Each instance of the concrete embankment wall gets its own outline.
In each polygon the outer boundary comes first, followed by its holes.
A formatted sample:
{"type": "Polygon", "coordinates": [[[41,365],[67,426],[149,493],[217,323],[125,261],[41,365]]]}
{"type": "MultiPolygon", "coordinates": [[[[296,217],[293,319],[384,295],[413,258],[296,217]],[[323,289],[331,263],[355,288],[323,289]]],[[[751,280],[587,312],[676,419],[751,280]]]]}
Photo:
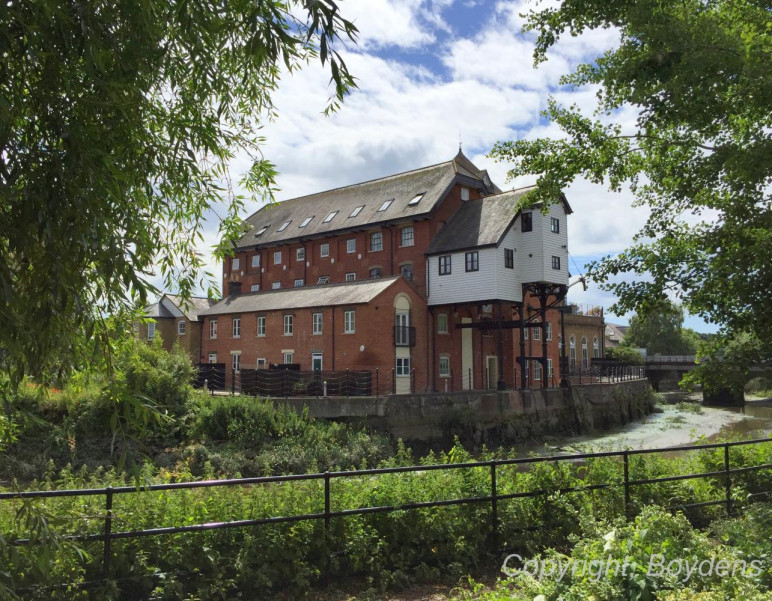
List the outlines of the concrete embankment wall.
{"type": "Polygon", "coordinates": [[[573,386],[569,389],[536,389],[520,391],[474,391],[401,395],[394,395],[377,399],[372,397],[362,398],[276,399],[276,405],[287,405],[300,412],[306,406],[311,417],[364,423],[406,441],[431,446],[446,446],[457,436],[464,444],[497,446],[503,444],[527,441],[549,436],[591,432],[625,424],[653,411],[654,397],[647,379],[617,383],[598,383],[573,386]]]}

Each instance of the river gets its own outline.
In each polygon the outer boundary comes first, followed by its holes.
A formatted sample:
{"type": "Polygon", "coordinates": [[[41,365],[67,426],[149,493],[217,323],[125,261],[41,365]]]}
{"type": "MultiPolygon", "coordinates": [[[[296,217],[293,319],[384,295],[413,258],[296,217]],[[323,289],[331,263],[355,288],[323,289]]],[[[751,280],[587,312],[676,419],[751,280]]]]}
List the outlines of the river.
{"type": "Polygon", "coordinates": [[[522,450],[542,453],[561,452],[585,452],[589,450],[646,449],[688,445],[700,441],[713,441],[739,434],[744,436],[767,437],[772,435],[772,400],[747,402],[744,408],[727,408],[705,407],[695,401],[698,397],[689,397],[691,411],[683,409],[684,405],[659,405],[655,413],[614,430],[550,440],[546,444],[530,445],[522,450]]]}

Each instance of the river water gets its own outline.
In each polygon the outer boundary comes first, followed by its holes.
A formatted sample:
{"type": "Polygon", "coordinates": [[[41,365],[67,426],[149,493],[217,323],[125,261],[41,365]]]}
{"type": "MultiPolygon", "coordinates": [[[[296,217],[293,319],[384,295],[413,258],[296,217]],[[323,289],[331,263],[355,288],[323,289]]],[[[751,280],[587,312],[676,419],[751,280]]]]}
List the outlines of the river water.
{"type": "Polygon", "coordinates": [[[675,405],[658,406],[657,412],[615,430],[551,440],[539,445],[527,445],[522,451],[543,453],[566,452],[586,452],[590,450],[645,449],[679,446],[724,439],[729,436],[738,435],[757,437],[772,437],[772,399],[762,403],[748,402],[744,408],[726,408],[704,407],[697,403],[691,404],[699,413],[680,409],[675,405]]]}

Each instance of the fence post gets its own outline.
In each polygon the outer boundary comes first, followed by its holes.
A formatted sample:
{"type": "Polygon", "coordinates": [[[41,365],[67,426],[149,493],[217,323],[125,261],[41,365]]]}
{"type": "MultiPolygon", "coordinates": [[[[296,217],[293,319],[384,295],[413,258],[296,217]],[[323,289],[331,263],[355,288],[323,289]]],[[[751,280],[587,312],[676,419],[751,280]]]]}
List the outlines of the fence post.
{"type": "Polygon", "coordinates": [[[331,506],[330,495],[330,475],[329,471],[324,471],[324,511],[325,531],[326,535],[329,535],[330,525],[330,510],[331,506]]]}
{"type": "Polygon", "coordinates": [[[472,372],[471,368],[468,368],[468,390],[472,390],[473,389],[472,380],[472,372]]]}
{"type": "Polygon", "coordinates": [[[396,394],[396,381],[395,370],[396,369],[392,368],[392,394],[396,394]]]}
{"type": "Polygon", "coordinates": [[[625,450],[623,453],[624,473],[624,495],[625,517],[629,522],[630,516],[630,496],[629,473],[629,456],[628,451],[625,450]]]}
{"type": "Polygon", "coordinates": [[[231,391],[232,395],[235,395],[235,382],[236,370],[234,369],[232,369],[232,374],[231,391]]]}
{"type": "Polygon", "coordinates": [[[376,393],[376,399],[379,399],[379,369],[380,368],[376,367],[376,393]]]}
{"type": "Polygon", "coordinates": [[[494,551],[498,551],[498,516],[496,467],[496,461],[491,461],[491,526],[492,542],[494,546],[494,551]]]}
{"type": "Polygon", "coordinates": [[[111,552],[112,511],[113,497],[112,487],[107,487],[105,493],[106,496],[104,532],[103,547],[103,575],[105,579],[109,579],[110,572],[111,552]]]}
{"type": "Polygon", "coordinates": [[[725,484],[726,506],[727,516],[731,516],[732,512],[731,480],[729,458],[729,443],[724,443],[724,458],[725,480],[725,484]]]}

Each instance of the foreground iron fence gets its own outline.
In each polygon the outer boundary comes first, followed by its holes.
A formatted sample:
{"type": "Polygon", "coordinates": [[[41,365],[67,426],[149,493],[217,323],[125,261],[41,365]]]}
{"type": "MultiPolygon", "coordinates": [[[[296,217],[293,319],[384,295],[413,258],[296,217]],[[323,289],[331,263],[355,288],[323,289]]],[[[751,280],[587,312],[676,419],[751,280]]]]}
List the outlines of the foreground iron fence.
{"type": "MultiPolygon", "coordinates": [[[[199,481],[138,486],[128,486],[86,489],[13,492],[0,493],[0,501],[93,496],[105,497],[102,532],[62,537],[74,541],[101,541],[103,545],[103,573],[105,580],[110,578],[113,541],[127,539],[238,528],[258,527],[263,525],[320,520],[324,522],[325,532],[329,533],[331,520],[359,515],[376,514],[469,504],[489,504],[490,510],[488,527],[492,541],[497,541],[500,528],[498,506],[501,501],[562,494],[581,494],[599,490],[619,490],[623,495],[625,516],[629,519],[634,516],[636,503],[634,498],[636,487],[676,481],[710,479],[719,480],[724,494],[715,500],[676,504],[669,509],[686,509],[721,505],[728,516],[734,513],[738,502],[733,496],[733,476],[754,471],[772,469],[771,463],[737,467],[731,466],[731,448],[772,442],[772,438],[752,440],[650,449],[569,454],[448,464],[425,465],[279,476],[199,481]],[[174,491],[190,489],[210,489],[216,487],[242,487],[281,483],[287,484],[302,481],[323,481],[323,511],[296,515],[280,515],[262,518],[190,524],[134,530],[114,531],[113,501],[117,495],[144,494],[155,491],[174,491]],[[489,489],[485,495],[391,505],[335,509],[331,486],[333,480],[364,477],[377,478],[382,475],[399,473],[460,470],[471,468],[489,470],[489,489]],[[622,465],[622,478],[618,480],[558,489],[500,493],[498,489],[498,468],[505,466],[527,466],[539,463],[580,462],[600,458],[620,458],[622,465]],[[640,479],[630,478],[630,458],[634,456],[706,450],[723,449],[723,468],[713,471],[640,479]]],[[[536,531],[550,528],[541,524],[528,524],[518,531],[536,531]]],[[[772,493],[772,489],[748,494],[745,498],[750,499],[772,493]]],[[[27,545],[33,542],[28,539],[16,539],[11,544],[27,545]]]]}

